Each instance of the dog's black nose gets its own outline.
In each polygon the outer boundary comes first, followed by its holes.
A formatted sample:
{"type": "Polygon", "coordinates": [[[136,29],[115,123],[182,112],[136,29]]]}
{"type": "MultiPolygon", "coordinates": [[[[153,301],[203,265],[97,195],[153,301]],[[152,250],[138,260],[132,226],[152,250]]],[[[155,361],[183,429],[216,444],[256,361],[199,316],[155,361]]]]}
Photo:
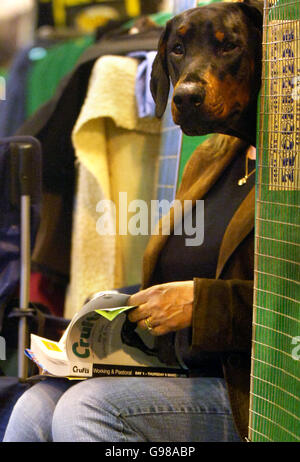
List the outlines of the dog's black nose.
{"type": "Polygon", "coordinates": [[[198,84],[190,83],[185,83],[178,86],[175,90],[173,98],[174,103],[178,110],[191,109],[202,105],[205,95],[205,91],[203,87],[198,84]]]}

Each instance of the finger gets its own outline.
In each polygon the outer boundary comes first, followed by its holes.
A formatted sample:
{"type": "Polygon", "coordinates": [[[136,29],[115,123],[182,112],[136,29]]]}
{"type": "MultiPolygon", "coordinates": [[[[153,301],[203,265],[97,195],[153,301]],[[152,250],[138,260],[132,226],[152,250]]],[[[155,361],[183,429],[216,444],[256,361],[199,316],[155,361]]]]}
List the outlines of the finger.
{"type": "Polygon", "coordinates": [[[138,328],[140,328],[142,330],[149,330],[145,322],[145,319],[143,319],[137,323],[138,328]]]}
{"type": "Polygon", "coordinates": [[[149,298],[150,294],[150,290],[149,289],[145,289],[140,291],[135,294],[131,295],[128,301],[128,305],[138,306],[144,303],[146,303],[149,298]]]}
{"type": "Polygon", "coordinates": [[[149,308],[147,304],[141,304],[138,308],[132,309],[128,314],[128,318],[130,322],[138,322],[150,316],[149,308]]]}
{"type": "Polygon", "coordinates": [[[138,292],[135,294],[131,295],[128,301],[128,305],[138,306],[146,302],[146,294],[147,290],[143,290],[138,292]]]}
{"type": "Polygon", "coordinates": [[[150,318],[150,323],[151,327],[149,330],[149,323],[148,326],[145,322],[145,319],[139,321],[137,325],[140,329],[144,331],[148,331],[151,335],[155,336],[159,336],[164,335],[170,332],[172,331],[166,327],[167,326],[161,325],[155,325],[153,321],[150,318]]]}
{"type": "Polygon", "coordinates": [[[158,336],[165,335],[171,332],[171,329],[168,328],[164,325],[158,325],[154,327],[153,327],[150,332],[153,336],[158,336]]]}
{"type": "Polygon", "coordinates": [[[137,323],[137,325],[140,329],[150,331],[148,332],[152,332],[152,330],[158,325],[152,320],[151,316],[143,319],[137,323]]]}

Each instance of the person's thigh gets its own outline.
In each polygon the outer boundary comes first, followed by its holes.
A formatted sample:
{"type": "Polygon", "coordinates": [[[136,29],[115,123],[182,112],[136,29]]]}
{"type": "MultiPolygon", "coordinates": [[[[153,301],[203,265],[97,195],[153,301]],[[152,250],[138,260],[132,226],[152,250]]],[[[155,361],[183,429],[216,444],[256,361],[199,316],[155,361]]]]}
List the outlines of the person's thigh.
{"type": "Polygon", "coordinates": [[[47,442],[52,441],[52,436],[51,431],[53,414],[57,402],[62,395],[73,383],[63,379],[56,379],[52,378],[38,383],[27,390],[19,399],[15,405],[8,423],[3,440],[5,442],[47,442]]]}
{"type": "Polygon", "coordinates": [[[240,441],[234,426],[224,380],[215,378],[127,378],[105,377],[91,379],[75,385],[62,396],[57,405],[53,416],[52,427],[53,441],[66,442],[70,441],[125,442],[171,442],[240,441]]]}

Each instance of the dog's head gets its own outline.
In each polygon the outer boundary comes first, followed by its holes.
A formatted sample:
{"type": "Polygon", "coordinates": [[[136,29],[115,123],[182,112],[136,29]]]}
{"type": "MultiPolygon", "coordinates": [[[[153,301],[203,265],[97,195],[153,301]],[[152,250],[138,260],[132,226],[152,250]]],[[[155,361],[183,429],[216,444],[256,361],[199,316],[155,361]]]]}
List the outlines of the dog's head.
{"type": "Polygon", "coordinates": [[[261,83],[261,59],[262,9],[261,2],[254,0],[245,0],[245,3],[219,3],[191,9],[176,16],[168,22],[159,42],[157,55],[153,64],[151,79],[151,90],[156,106],[156,116],[161,117],[165,111],[169,90],[169,80],[171,80],[174,90],[172,101],[172,115],[175,123],[180,125],[186,135],[200,135],[216,132],[248,138],[252,143],[255,133],[257,97],[261,83]]]}

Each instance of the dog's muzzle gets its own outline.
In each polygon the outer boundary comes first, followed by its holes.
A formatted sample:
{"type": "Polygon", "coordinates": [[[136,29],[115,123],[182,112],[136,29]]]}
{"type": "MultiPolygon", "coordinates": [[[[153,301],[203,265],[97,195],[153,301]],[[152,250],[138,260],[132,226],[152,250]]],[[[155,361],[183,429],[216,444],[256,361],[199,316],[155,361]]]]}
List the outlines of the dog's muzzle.
{"type": "Polygon", "coordinates": [[[205,97],[205,89],[203,85],[198,83],[192,83],[182,83],[176,86],[173,96],[173,102],[175,106],[177,111],[186,113],[191,111],[196,110],[203,104],[205,97]]]}

